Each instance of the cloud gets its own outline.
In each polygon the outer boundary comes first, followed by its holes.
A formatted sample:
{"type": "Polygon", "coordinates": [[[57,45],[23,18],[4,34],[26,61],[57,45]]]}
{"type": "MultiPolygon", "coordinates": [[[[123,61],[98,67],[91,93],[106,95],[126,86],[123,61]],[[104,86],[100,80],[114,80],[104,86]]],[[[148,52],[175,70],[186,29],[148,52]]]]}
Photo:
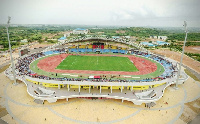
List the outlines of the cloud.
{"type": "Polygon", "coordinates": [[[12,23],[27,24],[82,24],[107,25],[118,25],[141,26],[179,26],[179,24],[185,20],[189,21],[188,25],[195,26],[200,26],[200,16],[199,9],[200,1],[198,0],[143,0],[81,0],[27,0],[0,0],[0,23],[5,23],[8,15],[12,17],[12,23]]]}

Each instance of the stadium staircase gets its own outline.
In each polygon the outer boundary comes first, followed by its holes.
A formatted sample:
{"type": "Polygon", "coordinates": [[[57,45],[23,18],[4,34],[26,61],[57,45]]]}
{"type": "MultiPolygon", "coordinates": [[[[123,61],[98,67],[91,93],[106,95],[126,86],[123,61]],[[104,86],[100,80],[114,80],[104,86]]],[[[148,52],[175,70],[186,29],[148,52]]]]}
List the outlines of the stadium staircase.
{"type": "Polygon", "coordinates": [[[44,104],[44,100],[36,99],[34,99],[34,102],[38,104],[44,104]]]}

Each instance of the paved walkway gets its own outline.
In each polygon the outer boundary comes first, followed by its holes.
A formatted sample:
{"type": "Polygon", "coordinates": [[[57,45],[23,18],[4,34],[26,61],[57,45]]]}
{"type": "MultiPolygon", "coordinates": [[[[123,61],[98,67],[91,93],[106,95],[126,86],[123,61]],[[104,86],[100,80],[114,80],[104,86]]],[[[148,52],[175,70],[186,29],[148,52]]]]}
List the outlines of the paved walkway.
{"type": "MultiPolygon", "coordinates": [[[[184,104],[189,96],[188,95],[187,87],[183,85],[179,85],[179,90],[174,90],[170,87],[166,89],[166,92],[163,98],[156,103],[158,104],[154,107],[149,109],[144,107],[144,105],[140,106],[136,106],[130,102],[123,101],[125,102],[123,103],[119,100],[103,100],[96,99],[98,100],[84,99],[71,99],[67,102],[64,100],[59,101],[56,103],[49,104],[46,101],[44,105],[39,105],[33,102],[33,100],[26,92],[26,87],[23,83],[19,83],[19,85],[15,86],[11,85],[11,82],[5,82],[4,93],[4,98],[6,98],[6,108],[9,114],[19,123],[45,123],[45,117],[47,123],[51,121],[51,123],[100,123],[104,124],[115,123],[126,123],[130,122],[143,123],[149,122],[150,123],[174,123],[178,120],[182,113],[184,108],[184,104]],[[19,93],[17,94],[10,91],[14,91],[13,90],[19,93]],[[164,101],[169,102],[166,105],[164,101]],[[144,116],[145,120],[140,117],[144,116]],[[178,96],[174,96],[175,93],[178,96]],[[151,116],[153,115],[158,117],[151,116]]],[[[198,87],[200,92],[200,86],[195,83],[198,87]]],[[[195,97],[200,97],[198,95],[191,98],[192,99],[195,97]]],[[[185,81],[187,83],[193,83],[185,81]]]]}
{"type": "Polygon", "coordinates": [[[183,67],[187,69],[193,74],[200,80],[200,73],[197,72],[188,67],[189,66],[183,65],[183,67]]]}

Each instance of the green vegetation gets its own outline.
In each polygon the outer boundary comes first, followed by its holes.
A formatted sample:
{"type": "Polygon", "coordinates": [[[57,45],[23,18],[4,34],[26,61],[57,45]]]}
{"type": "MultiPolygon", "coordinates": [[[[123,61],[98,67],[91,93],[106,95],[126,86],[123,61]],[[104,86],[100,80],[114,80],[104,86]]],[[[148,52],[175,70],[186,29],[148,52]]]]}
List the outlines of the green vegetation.
{"type": "MultiPolygon", "coordinates": [[[[67,31],[72,30],[78,27],[90,29],[90,33],[87,35],[107,35],[108,37],[115,36],[134,36],[135,41],[146,41],[148,37],[152,35],[155,36],[168,36],[167,42],[168,41],[175,44],[176,41],[183,41],[185,37],[184,33],[183,28],[154,28],[134,27],[97,27],[99,28],[92,26],[76,26],[56,25],[18,25],[12,26],[12,24],[10,28],[9,26],[9,30],[11,45],[17,47],[21,45],[20,41],[26,38],[29,43],[36,41],[40,43],[47,41],[51,43],[55,43],[56,42],[50,40],[52,40],[57,39],[63,36],[64,32],[67,31]]],[[[0,25],[0,45],[3,45],[4,49],[0,49],[3,50],[7,50],[8,48],[8,44],[6,30],[5,25],[0,25]]],[[[199,34],[200,29],[189,29],[190,33],[188,33],[188,37],[187,41],[196,41],[200,41],[200,32],[199,34]]],[[[185,46],[199,46],[200,44],[196,42],[187,42],[185,46]]],[[[86,36],[84,35],[75,35],[71,34],[71,36],[86,36]]],[[[177,46],[173,46],[175,47],[179,47],[177,43],[177,46]]]]}
{"type": "MultiPolygon", "coordinates": [[[[49,26],[41,25],[29,25],[23,26],[25,25],[12,26],[12,24],[10,28],[9,26],[9,32],[11,44],[13,48],[14,48],[13,46],[18,47],[23,44],[20,43],[21,40],[26,39],[29,43],[32,42],[37,41],[40,43],[41,43],[48,39],[47,37],[49,37],[51,39],[57,39],[64,35],[58,33],[71,29],[71,27],[69,26],[61,26],[47,25],[49,26]]],[[[4,49],[0,49],[1,51],[8,50],[8,43],[6,30],[5,25],[0,25],[0,45],[3,45],[4,49]]]]}
{"type": "Polygon", "coordinates": [[[185,54],[194,59],[200,62],[200,54],[198,53],[185,53],[185,54]]]}
{"type": "Polygon", "coordinates": [[[190,42],[186,42],[186,46],[200,46],[200,42],[192,42],[188,41],[190,42]]]}
{"type": "MultiPolygon", "coordinates": [[[[57,73],[57,76],[56,75],[54,72],[49,72],[42,70],[37,67],[38,62],[43,59],[51,56],[54,56],[55,54],[54,55],[46,56],[38,59],[31,63],[30,68],[32,71],[40,75],[43,75],[51,77],[62,77],[73,78],[75,78],[69,75],[61,75],[64,73],[57,73]]],[[[164,72],[164,70],[163,66],[155,61],[152,60],[144,57],[138,56],[139,57],[146,59],[154,63],[156,63],[157,69],[155,72],[149,74],[141,75],[132,75],[132,77],[138,77],[136,78],[125,78],[128,80],[139,80],[148,78],[152,78],[156,77],[160,75],[164,72]]],[[[91,75],[90,74],[86,74],[81,77],[80,76],[76,78],[89,78],[87,77],[91,75]]],[[[112,78],[115,79],[117,78],[112,78]]],[[[119,78],[122,79],[124,78],[119,78]]]]}
{"type": "MultiPolygon", "coordinates": [[[[175,33],[177,34],[174,33],[168,36],[168,40],[173,40],[184,41],[185,37],[185,33],[175,33]]],[[[188,41],[200,41],[200,33],[188,33],[187,40],[188,41]]]]}
{"type": "Polygon", "coordinates": [[[153,78],[154,78],[164,73],[165,70],[163,66],[159,63],[155,61],[148,58],[143,57],[135,55],[138,57],[146,59],[156,64],[157,68],[157,70],[156,71],[149,74],[141,75],[135,75],[131,77],[141,77],[138,79],[142,80],[140,79],[153,78]]]}
{"type": "Polygon", "coordinates": [[[55,40],[47,40],[48,43],[57,43],[57,41],[55,40]]]}
{"type": "Polygon", "coordinates": [[[149,37],[151,35],[166,35],[170,34],[166,31],[162,30],[158,30],[154,28],[150,28],[136,27],[131,27],[129,28],[121,28],[105,29],[106,28],[102,29],[91,29],[90,32],[92,33],[96,33],[97,35],[97,32],[104,32],[104,35],[111,36],[125,36],[129,35],[130,36],[134,36],[142,38],[149,37]],[[115,32],[118,31],[120,32],[115,32]]]}
{"type": "Polygon", "coordinates": [[[11,65],[9,64],[5,66],[1,68],[0,69],[0,73],[4,72],[4,71],[11,65]]]}
{"type": "MultiPolygon", "coordinates": [[[[43,75],[51,77],[56,77],[55,74],[56,73],[50,72],[49,72],[39,69],[37,65],[38,62],[43,59],[51,56],[54,56],[56,54],[52,55],[51,55],[40,58],[36,60],[30,64],[30,69],[34,72],[40,75],[43,75]]],[[[60,73],[58,73],[57,77],[65,77],[60,73]]],[[[68,75],[67,77],[69,77],[68,75]]]]}
{"type": "Polygon", "coordinates": [[[119,57],[111,56],[113,57],[107,56],[78,56],[72,55],[67,57],[66,56],[65,60],[64,60],[58,65],[56,69],[69,70],[87,70],[104,71],[125,71],[134,72],[139,70],[131,63],[131,62],[129,58],[125,57],[119,57]]]}
{"type": "Polygon", "coordinates": [[[168,46],[170,49],[171,51],[172,49],[176,51],[182,51],[182,49],[183,45],[180,45],[172,43],[168,46]]]}
{"type": "Polygon", "coordinates": [[[185,73],[195,80],[196,81],[200,81],[196,76],[187,69],[184,69],[185,73]]]}

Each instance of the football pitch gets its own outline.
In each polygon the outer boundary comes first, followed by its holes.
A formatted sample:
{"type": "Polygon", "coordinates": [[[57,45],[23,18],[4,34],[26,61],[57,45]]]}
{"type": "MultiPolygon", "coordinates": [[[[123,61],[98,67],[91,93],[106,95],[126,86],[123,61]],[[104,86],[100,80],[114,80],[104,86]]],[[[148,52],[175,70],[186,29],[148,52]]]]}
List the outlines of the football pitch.
{"type": "Polygon", "coordinates": [[[128,59],[130,58],[125,57],[107,56],[82,56],[70,55],[64,59],[56,68],[56,69],[67,70],[85,70],[102,71],[120,71],[135,72],[139,70],[135,67],[135,65],[128,59]]]}

